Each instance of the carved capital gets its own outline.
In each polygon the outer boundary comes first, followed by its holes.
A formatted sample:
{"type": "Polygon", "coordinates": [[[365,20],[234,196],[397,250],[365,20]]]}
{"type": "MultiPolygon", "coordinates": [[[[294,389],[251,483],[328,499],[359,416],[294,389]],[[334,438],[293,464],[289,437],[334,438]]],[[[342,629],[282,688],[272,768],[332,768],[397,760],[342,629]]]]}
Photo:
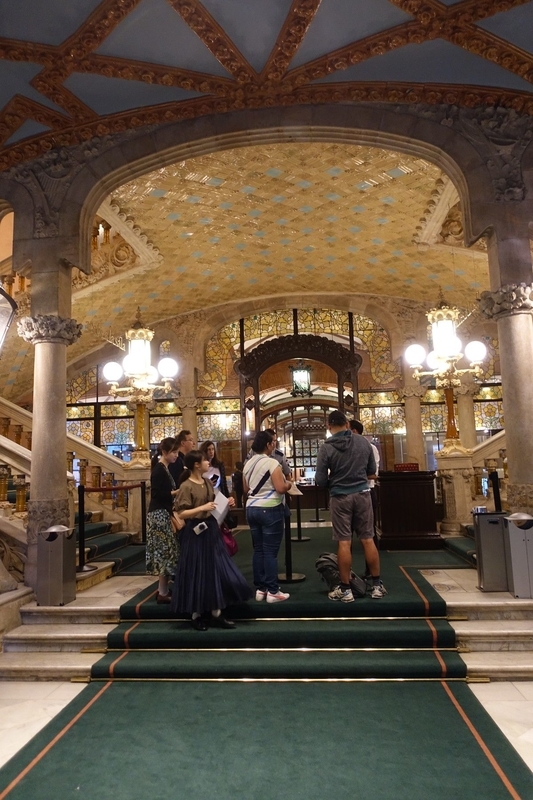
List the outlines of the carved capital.
{"type": "Polygon", "coordinates": [[[489,291],[482,292],[479,301],[479,308],[482,315],[489,319],[496,319],[516,314],[527,313],[531,313],[533,309],[533,300],[531,297],[533,290],[533,286],[525,283],[508,284],[493,292],[489,291]]]}
{"type": "Polygon", "coordinates": [[[473,397],[479,390],[479,386],[475,384],[462,384],[459,386],[454,388],[454,394],[462,396],[469,396],[473,397]]]}
{"type": "Polygon", "coordinates": [[[176,403],[182,411],[185,408],[191,408],[196,409],[200,403],[199,399],[193,396],[181,396],[177,398],[176,403]]]}
{"type": "Polygon", "coordinates": [[[512,512],[522,512],[532,514],[533,512],[533,484],[513,484],[509,483],[507,491],[507,502],[512,512]]]}
{"type": "Polygon", "coordinates": [[[24,317],[17,322],[17,327],[19,336],[28,342],[34,344],[46,342],[70,345],[76,342],[82,334],[82,325],[78,323],[73,318],[62,318],[58,316],[50,315],[41,315],[36,317],[24,317]]]}
{"type": "Polygon", "coordinates": [[[409,385],[411,386],[406,386],[398,390],[400,395],[404,400],[410,398],[421,398],[426,394],[427,388],[420,385],[409,385]]]}

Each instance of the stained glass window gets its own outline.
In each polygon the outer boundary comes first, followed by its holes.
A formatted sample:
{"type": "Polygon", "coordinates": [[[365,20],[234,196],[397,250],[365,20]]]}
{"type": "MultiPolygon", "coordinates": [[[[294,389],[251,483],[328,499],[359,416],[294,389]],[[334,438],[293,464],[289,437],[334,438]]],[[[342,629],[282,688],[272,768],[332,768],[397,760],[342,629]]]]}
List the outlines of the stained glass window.
{"type": "Polygon", "coordinates": [[[430,403],[432,404],[421,404],[421,409],[422,429],[424,433],[447,431],[447,413],[446,406],[443,404],[430,403]]]}
{"type": "Polygon", "coordinates": [[[229,440],[240,440],[241,436],[241,418],[240,414],[199,414],[197,418],[198,440],[203,441],[211,439],[217,442],[229,440]]]}
{"type": "MultiPolygon", "coordinates": [[[[401,377],[401,367],[400,358],[391,361],[391,347],[387,332],[376,321],[361,315],[353,314],[354,334],[360,343],[357,348],[368,352],[372,376],[378,385],[386,385],[401,377]]],[[[206,353],[206,370],[200,377],[199,388],[212,392],[223,391],[226,381],[228,355],[233,359],[237,358],[236,349],[239,343],[239,322],[233,322],[218,331],[207,344],[206,353]]],[[[344,337],[347,344],[349,335],[348,312],[330,309],[298,309],[298,333],[344,337]]],[[[255,346],[273,337],[293,334],[293,320],[292,309],[254,315],[244,320],[244,333],[245,341],[255,346]]]]}
{"type": "Polygon", "coordinates": [[[91,404],[83,405],[68,406],[66,414],[68,419],[94,418],[94,405],[91,404]]]}
{"type": "Polygon", "coordinates": [[[181,415],[173,415],[169,416],[150,416],[150,442],[154,444],[161,442],[165,438],[170,436],[175,437],[182,429],[182,419],[181,415]]]}

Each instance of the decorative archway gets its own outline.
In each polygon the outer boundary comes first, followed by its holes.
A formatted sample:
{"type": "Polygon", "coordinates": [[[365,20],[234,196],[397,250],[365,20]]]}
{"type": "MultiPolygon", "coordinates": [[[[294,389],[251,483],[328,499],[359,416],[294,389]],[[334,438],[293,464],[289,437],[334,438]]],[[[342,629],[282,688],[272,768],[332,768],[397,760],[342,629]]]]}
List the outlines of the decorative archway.
{"type": "MultiPolygon", "coordinates": [[[[327,364],[337,375],[337,381],[339,408],[343,410],[344,406],[343,386],[347,382],[351,383],[354,400],[354,409],[357,413],[358,403],[358,391],[357,374],[363,361],[360,355],[338,343],[317,335],[305,334],[293,334],[272,339],[256,347],[236,362],[234,368],[239,377],[241,406],[244,412],[247,388],[251,388],[255,399],[255,429],[259,431],[261,418],[258,400],[260,376],[270,367],[279,362],[294,358],[307,358],[327,364]]],[[[241,433],[243,452],[247,449],[244,426],[241,433]]]]}

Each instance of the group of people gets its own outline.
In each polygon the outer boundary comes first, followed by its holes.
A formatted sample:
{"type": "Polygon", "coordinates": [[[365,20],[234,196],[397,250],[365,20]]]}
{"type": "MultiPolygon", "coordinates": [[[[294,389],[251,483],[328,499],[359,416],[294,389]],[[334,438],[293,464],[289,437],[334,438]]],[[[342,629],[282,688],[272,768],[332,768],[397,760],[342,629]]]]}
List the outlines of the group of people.
{"type": "MultiPolygon", "coordinates": [[[[224,465],[218,458],[214,442],[206,441],[196,450],[192,432],[184,430],[177,436],[163,439],[152,462],[150,503],[147,518],[146,568],[148,573],[158,577],[157,604],[168,604],[173,612],[190,615],[194,629],[204,631],[211,625],[231,629],[235,624],[222,613],[229,605],[251,599],[255,594],[228,554],[215,515],[215,479],[219,491],[227,497],[230,509],[236,503],[229,495],[224,465]],[[172,593],[168,582],[173,576],[174,581],[172,593]]],[[[331,435],[319,449],[315,477],[317,485],[329,488],[333,536],[338,548],[339,583],[328,595],[329,599],[346,603],[354,600],[350,585],[352,556],[351,547],[354,534],[360,539],[372,585],[371,597],[378,600],[386,594],[380,575],[379,553],[374,540],[374,524],[370,481],[375,479],[377,468],[373,447],[361,434],[363,429],[351,422],[351,429],[343,412],[333,410],[327,419],[331,435]]],[[[285,518],[290,512],[284,498],[292,487],[289,464],[278,447],[275,430],[257,432],[246,461],[235,466],[242,477],[242,489],[235,487],[246,499],[246,516],[253,543],[252,565],[256,602],[283,603],[291,597],[279,586],[277,558],[285,527],[285,518]]]]}

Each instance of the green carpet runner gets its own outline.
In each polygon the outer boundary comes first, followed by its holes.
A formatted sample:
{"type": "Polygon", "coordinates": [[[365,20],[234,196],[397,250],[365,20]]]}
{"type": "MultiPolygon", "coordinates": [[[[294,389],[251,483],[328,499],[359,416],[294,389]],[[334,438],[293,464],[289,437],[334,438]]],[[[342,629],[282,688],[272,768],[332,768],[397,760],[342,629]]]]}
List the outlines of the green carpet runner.
{"type": "Polygon", "coordinates": [[[215,797],[219,800],[278,798],[320,800],[334,796],[353,798],[374,797],[386,800],[528,800],[533,797],[533,776],[465,684],[437,682],[397,683],[190,682],[186,683],[147,682],[91,684],[0,770],[0,798],[7,800],[50,800],[54,798],[82,798],[86,800],[154,800],[173,796],[195,800],[215,797]]]}
{"type": "MultiPolygon", "coordinates": [[[[373,600],[368,596],[348,604],[329,601],[326,588],[313,566],[318,554],[331,548],[329,529],[314,529],[312,541],[294,546],[295,569],[305,571],[306,581],[290,585],[291,600],[278,604],[252,601],[232,607],[226,613],[237,622],[235,630],[222,630],[213,626],[206,632],[195,631],[187,620],[173,618],[167,606],[156,604],[157,584],[152,585],[124,604],[120,609],[121,622],[108,636],[108,652],[92,669],[92,680],[288,679],[295,680],[360,679],[465,679],[466,666],[456,651],[455,632],[446,619],[446,604],[420,573],[421,568],[466,568],[464,561],[447,551],[382,553],[382,574],[388,593],[382,600],[373,600]]],[[[251,583],[251,546],[248,531],[238,534],[239,551],[235,559],[251,583]]]]}

